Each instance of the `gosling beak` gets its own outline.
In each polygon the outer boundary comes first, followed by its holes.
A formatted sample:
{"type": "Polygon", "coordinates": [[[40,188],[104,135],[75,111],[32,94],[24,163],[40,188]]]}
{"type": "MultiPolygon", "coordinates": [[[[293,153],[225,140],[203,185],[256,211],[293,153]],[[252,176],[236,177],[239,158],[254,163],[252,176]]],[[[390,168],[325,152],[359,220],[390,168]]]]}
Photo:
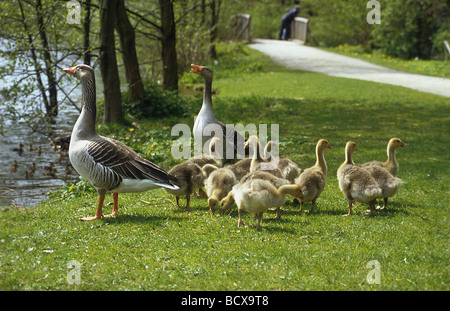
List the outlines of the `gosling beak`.
{"type": "Polygon", "coordinates": [[[63,69],[63,71],[72,75],[75,75],[76,66],[73,67],[69,68],[67,68],[63,69]]]}
{"type": "Polygon", "coordinates": [[[191,64],[192,69],[190,71],[191,73],[200,74],[201,74],[201,70],[203,69],[203,66],[195,65],[196,64],[191,64]]]}
{"type": "Polygon", "coordinates": [[[335,149],[330,145],[328,145],[329,150],[330,149],[335,149]]]}

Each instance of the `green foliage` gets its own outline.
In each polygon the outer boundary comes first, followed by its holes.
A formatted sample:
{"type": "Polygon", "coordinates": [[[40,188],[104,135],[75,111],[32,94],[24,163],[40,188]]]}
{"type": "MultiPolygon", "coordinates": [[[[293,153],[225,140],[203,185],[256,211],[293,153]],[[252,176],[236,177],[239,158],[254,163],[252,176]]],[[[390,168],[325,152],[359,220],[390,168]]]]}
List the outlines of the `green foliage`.
{"type": "Polygon", "coordinates": [[[56,200],[61,199],[65,200],[66,199],[71,200],[77,198],[83,197],[90,194],[96,194],[97,192],[91,184],[80,176],[80,180],[76,183],[69,186],[67,185],[63,185],[61,190],[50,193],[50,198],[56,200]]]}
{"type": "Polygon", "coordinates": [[[164,90],[159,86],[150,81],[146,81],[144,85],[145,94],[143,99],[134,102],[130,102],[129,99],[128,91],[122,93],[122,100],[124,111],[134,117],[139,119],[146,118],[158,118],[170,116],[182,116],[185,111],[185,106],[188,105],[187,101],[182,98],[176,91],[172,91],[164,90]]]}
{"type": "MultiPolygon", "coordinates": [[[[396,57],[407,58],[407,59],[416,57],[426,59],[430,58],[433,47],[433,35],[437,33],[441,27],[448,27],[449,19],[448,15],[449,11],[447,6],[447,16],[440,18],[436,15],[445,13],[439,13],[441,6],[445,5],[445,1],[437,0],[416,1],[414,0],[403,1],[398,0],[394,1],[390,1],[383,5],[381,24],[374,28],[372,33],[374,45],[381,48],[387,54],[396,57]]],[[[442,45],[442,41],[438,45],[442,45]]]]}
{"type": "MultiPolygon", "coordinates": [[[[369,25],[365,19],[370,10],[366,6],[369,1],[353,0],[344,1],[324,0],[301,0],[301,10],[299,16],[309,18],[308,27],[315,40],[310,35],[309,44],[317,44],[323,47],[333,47],[345,44],[354,45],[361,45],[365,48],[381,48],[383,53],[394,57],[427,59],[432,58],[444,58],[443,39],[449,40],[450,11],[446,0],[425,0],[421,1],[411,0],[393,0],[379,1],[381,6],[381,24],[369,25]]],[[[225,37],[227,29],[228,17],[238,13],[249,13],[252,17],[252,32],[254,38],[276,38],[280,25],[281,18],[286,11],[293,6],[292,2],[287,2],[283,5],[276,1],[239,1],[230,1],[231,5],[224,8],[224,17],[220,24],[221,30],[225,37]]]]}

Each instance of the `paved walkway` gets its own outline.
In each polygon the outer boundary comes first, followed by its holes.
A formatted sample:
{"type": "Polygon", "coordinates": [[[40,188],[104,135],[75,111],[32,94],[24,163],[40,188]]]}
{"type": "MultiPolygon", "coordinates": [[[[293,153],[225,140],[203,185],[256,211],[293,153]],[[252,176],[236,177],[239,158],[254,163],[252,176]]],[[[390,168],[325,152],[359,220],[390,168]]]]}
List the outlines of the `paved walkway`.
{"type": "Polygon", "coordinates": [[[276,62],[287,67],[298,69],[323,73],[333,76],[364,80],[396,85],[418,90],[424,92],[450,97],[450,79],[407,73],[390,69],[353,58],[325,51],[312,47],[301,45],[295,42],[274,40],[256,39],[248,46],[260,51],[270,56],[276,62]]]}

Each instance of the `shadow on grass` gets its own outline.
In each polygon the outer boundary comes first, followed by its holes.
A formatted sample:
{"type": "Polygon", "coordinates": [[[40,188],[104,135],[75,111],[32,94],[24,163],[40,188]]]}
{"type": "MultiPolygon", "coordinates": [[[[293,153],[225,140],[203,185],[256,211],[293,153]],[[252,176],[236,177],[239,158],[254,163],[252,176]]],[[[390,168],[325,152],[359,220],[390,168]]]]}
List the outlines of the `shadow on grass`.
{"type": "Polygon", "coordinates": [[[155,226],[160,226],[169,220],[172,221],[181,221],[185,218],[178,217],[171,215],[172,216],[146,215],[134,215],[120,214],[115,217],[105,218],[101,221],[108,222],[109,225],[116,224],[126,224],[124,223],[141,224],[155,226]]]}

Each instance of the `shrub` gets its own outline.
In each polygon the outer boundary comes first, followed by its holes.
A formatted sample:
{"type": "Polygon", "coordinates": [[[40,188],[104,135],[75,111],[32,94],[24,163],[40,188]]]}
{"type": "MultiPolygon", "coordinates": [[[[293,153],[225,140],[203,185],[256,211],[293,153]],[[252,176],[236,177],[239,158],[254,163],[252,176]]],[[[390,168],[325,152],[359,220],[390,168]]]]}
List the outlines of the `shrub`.
{"type": "Polygon", "coordinates": [[[122,103],[125,112],[138,119],[153,118],[157,118],[171,116],[181,116],[184,114],[187,103],[176,91],[171,91],[163,90],[160,86],[148,81],[144,83],[145,94],[143,99],[133,102],[129,102],[129,95],[127,91],[122,93],[122,103]]]}

